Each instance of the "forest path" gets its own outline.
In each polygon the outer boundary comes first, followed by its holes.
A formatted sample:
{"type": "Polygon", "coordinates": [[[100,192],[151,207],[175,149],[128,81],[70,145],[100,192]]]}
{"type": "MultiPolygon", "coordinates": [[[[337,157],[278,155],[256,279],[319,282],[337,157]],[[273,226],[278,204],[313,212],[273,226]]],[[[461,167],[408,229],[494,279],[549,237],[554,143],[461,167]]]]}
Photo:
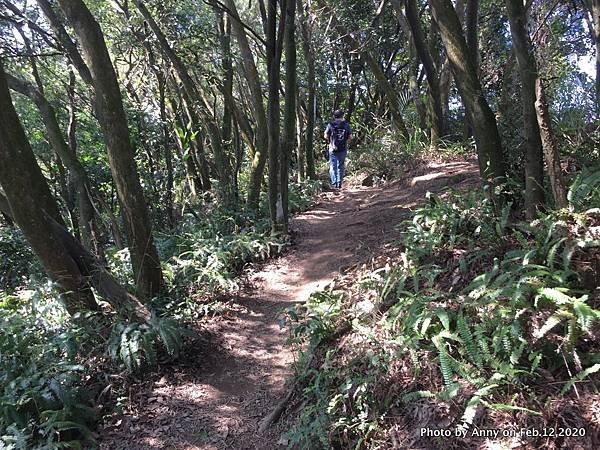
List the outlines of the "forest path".
{"type": "Polygon", "coordinates": [[[294,217],[291,224],[295,243],[285,255],[259,266],[251,276],[249,286],[233,303],[231,312],[202,324],[200,331],[204,336],[187,360],[163,369],[156,378],[136,385],[129,395],[130,408],[118,422],[104,427],[100,434],[100,449],[152,450],[156,449],[199,450],[278,449],[282,430],[276,424],[263,434],[257,432],[259,421],[270,412],[285,394],[285,382],[291,374],[295,355],[286,342],[288,335],[280,326],[284,310],[307,299],[311,293],[327,285],[335,276],[356,264],[366,262],[384,246],[397,238],[396,225],[406,216],[408,209],[420,204],[426,191],[438,192],[450,187],[467,187],[477,182],[477,166],[472,160],[430,165],[408,179],[409,183],[392,183],[382,187],[349,186],[338,192],[324,192],[313,209],[294,217]]]}

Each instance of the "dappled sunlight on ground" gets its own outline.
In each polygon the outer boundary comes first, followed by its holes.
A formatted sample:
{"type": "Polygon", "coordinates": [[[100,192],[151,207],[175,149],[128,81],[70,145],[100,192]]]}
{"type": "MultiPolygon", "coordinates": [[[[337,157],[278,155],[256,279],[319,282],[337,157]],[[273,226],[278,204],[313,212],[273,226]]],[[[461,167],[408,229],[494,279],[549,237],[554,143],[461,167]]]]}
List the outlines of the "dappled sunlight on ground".
{"type": "Polygon", "coordinates": [[[284,426],[278,423],[262,435],[257,432],[259,421],[271,411],[286,391],[286,381],[292,374],[295,355],[287,344],[288,331],[280,327],[283,311],[297,303],[306,301],[311,293],[322,289],[338,275],[358,263],[367,262],[374,253],[398,238],[396,228],[399,222],[421,201],[427,191],[439,192],[451,185],[456,188],[472,186],[477,183],[477,167],[471,162],[453,162],[445,164],[430,164],[429,173],[418,174],[406,182],[398,182],[375,188],[353,186],[338,192],[325,192],[312,210],[295,217],[292,222],[294,245],[288,253],[259,267],[249,277],[249,286],[234,302],[239,306],[233,315],[201,323],[203,337],[186,352],[187,360],[165,368],[161,378],[140,384],[139,391],[130,394],[132,407],[119,422],[108,424],[102,432],[101,448],[106,450],[203,449],[276,449],[284,426]]]}

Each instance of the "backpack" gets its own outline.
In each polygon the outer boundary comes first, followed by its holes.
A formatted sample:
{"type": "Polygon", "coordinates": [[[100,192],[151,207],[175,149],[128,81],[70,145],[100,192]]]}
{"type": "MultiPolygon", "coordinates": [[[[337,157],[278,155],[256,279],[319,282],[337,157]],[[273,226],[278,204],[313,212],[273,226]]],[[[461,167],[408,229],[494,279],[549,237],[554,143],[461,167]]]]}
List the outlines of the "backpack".
{"type": "Polygon", "coordinates": [[[331,132],[330,133],[330,141],[332,145],[334,152],[344,151],[346,148],[348,138],[348,134],[345,121],[341,121],[339,122],[334,122],[330,123],[331,132]]]}

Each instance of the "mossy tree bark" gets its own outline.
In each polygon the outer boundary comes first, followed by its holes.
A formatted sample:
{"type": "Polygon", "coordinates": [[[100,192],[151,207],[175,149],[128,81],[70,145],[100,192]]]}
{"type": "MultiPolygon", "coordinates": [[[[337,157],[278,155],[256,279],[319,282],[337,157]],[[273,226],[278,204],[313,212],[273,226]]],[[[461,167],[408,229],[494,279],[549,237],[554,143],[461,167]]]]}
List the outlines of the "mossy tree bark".
{"type": "Polygon", "coordinates": [[[540,78],[538,76],[535,81],[535,86],[536,100],[535,105],[545,160],[553,196],[555,203],[558,208],[564,208],[568,207],[567,192],[564,179],[562,174],[558,144],[552,128],[547,102],[545,96],[544,87],[540,78]]]}
{"type": "Polygon", "coordinates": [[[542,145],[536,113],[535,103],[536,99],[535,86],[538,75],[537,67],[530,40],[527,30],[527,15],[522,0],[506,0],[507,9],[510,25],[513,47],[517,61],[521,82],[521,95],[524,130],[526,140],[525,189],[525,203],[527,218],[532,219],[536,214],[538,209],[544,203],[543,180],[543,158],[542,145]]]}
{"type": "Polygon", "coordinates": [[[473,126],[478,155],[479,167],[482,178],[486,182],[495,178],[503,178],[506,172],[503,158],[501,141],[495,117],[484,95],[478,73],[477,65],[468,46],[458,17],[451,0],[428,0],[434,18],[439,28],[441,37],[449,59],[454,77],[458,87],[470,121],[473,126]]]}
{"type": "Polygon", "coordinates": [[[306,175],[311,179],[316,179],[314,144],[314,132],[316,116],[316,78],[315,57],[312,42],[312,33],[308,13],[305,9],[302,0],[297,0],[298,15],[300,23],[301,34],[303,55],[307,66],[307,85],[308,95],[306,108],[307,112],[305,137],[304,141],[306,169],[306,175]]]}
{"type": "Polygon", "coordinates": [[[296,66],[297,60],[295,36],[296,26],[295,20],[296,12],[296,0],[287,0],[285,10],[285,28],[284,37],[285,59],[285,100],[283,126],[283,138],[281,147],[280,168],[280,187],[282,207],[282,231],[287,234],[288,230],[289,207],[288,196],[289,173],[290,159],[294,149],[296,134],[296,109],[297,89],[296,66]]]}
{"type": "Polygon", "coordinates": [[[78,37],[88,62],[95,94],[94,104],[106,143],[111,171],[121,206],[129,240],[132,264],[138,295],[143,299],[149,299],[160,294],[164,286],[159,257],[153,240],[151,223],[149,219],[148,209],[138,175],[126,117],[115,71],[100,27],[85,4],[82,0],[59,0],[59,4],[78,37]]]}
{"type": "Polygon", "coordinates": [[[95,310],[100,309],[90,287],[94,287],[115,309],[126,310],[134,317],[140,320],[148,320],[151,314],[139,300],[130,294],[107,272],[102,263],[82,246],[66,229],[55,200],[40,169],[12,103],[4,70],[0,63],[0,183],[5,193],[11,219],[19,226],[50,277],[54,279],[62,288],[67,309],[71,314],[87,310],[95,310]]]}

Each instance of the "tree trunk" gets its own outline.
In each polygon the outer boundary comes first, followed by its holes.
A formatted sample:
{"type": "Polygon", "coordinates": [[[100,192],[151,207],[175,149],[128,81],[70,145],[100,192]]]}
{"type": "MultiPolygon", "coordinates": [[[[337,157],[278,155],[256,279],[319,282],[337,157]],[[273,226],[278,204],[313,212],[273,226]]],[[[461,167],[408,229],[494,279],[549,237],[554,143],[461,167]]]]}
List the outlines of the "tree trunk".
{"type": "Polygon", "coordinates": [[[561,169],[559,151],[557,142],[551,126],[551,121],[541,79],[538,76],[535,81],[535,89],[536,99],[535,106],[541,138],[548,174],[555,203],[558,208],[564,208],[568,207],[567,192],[561,169]]]}
{"type": "MultiPolygon", "coordinates": [[[[269,178],[268,182],[269,188],[269,208],[272,231],[274,233],[278,232],[282,212],[280,207],[279,176],[280,134],[280,107],[279,102],[281,49],[277,26],[277,0],[268,0],[267,9],[267,33],[266,37],[267,49],[268,93],[268,122],[269,178]]],[[[282,31],[280,26],[279,33],[282,31]]]]}
{"type": "Polygon", "coordinates": [[[517,60],[521,81],[521,91],[524,129],[526,140],[526,157],[525,174],[526,178],[525,201],[526,214],[528,219],[534,219],[538,209],[544,203],[543,180],[543,159],[542,144],[536,114],[535,102],[536,98],[535,87],[537,75],[537,67],[530,40],[527,30],[527,17],[522,0],[506,0],[507,9],[510,25],[513,46],[517,60]]]}
{"type": "Polygon", "coordinates": [[[268,153],[268,133],[267,114],[264,105],[263,94],[263,90],[261,86],[261,81],[250,45],[244,28],[241,22],[234,0],[224,0],[229,12],[232,17],[232,30],[238,44],[244,76],[248,84],[250,91],[250,99],[252,107],[252,111],[256,125],[255,137],[256,139],[255,151],[251,161],[250,176],[247,201],[248,205],[251,209],[257,210],[263,177],[268,153]]]}
{"type": "Polygon", "coordinates": [[[169,137],[169,132],[167,116],[166,101],[166,84],[165,75],[157,69],[156,74],[159,91],[159,105],[162,135],[161,137],[167,175],[165,190],[165,209],[169,226],[172,227],[175,225],[173,194],[174,184],[174,177],[173,158],[171,146],[171,141],[169,137]]]}
{"type": "Polygon", "coordinates": [[[478,36],[478,22],[479,0],[466,0],[466,10],[465,27],[466,41],[469,51],[471,59],[478,68],[480,64],[478,36]]]}
{"type": "Polygon", "coordinates": [[[300,96],[300,89],[297,89],[297,96],[296,101],[297,105],[296,110],[296,147],[297,169],[297,180],[299,184],[306,179],[306,160],[305,137],[305,130],[302,129],[305,122],[305,115],[300,96]]]}
{"type": "Polygon", "coordinates": [[[505,176],[505,167],[502,152],[502,145],[495,117],[483,93],[476,64],[473,60],[465,39],[460,22],[452,4],[451,0],[428,0],[435,20],[439,28],[443,43],[451,65],[452,71],[468,114],[470,120],[473,125],[478,154],[479,166],[482,179],[486,182],[493,178],[501,178],[505,176]]]}
{"type": "Polygon", "coordinates": [[[281,147],[280,174],[280,188],[282,203],[282,230],[286,235],[288,231],[289,207],[288,197],[289,173],[290,158],[293,152],[296,135],[296,104],[297,90],[296,67],[297,58],[296,51],[295,33],[296,29],[295,21],[296,11],[296,1],[292,0],[287,0],[285,10],[285,33],[284,37],[285,57],[285,100],[283,126],[283,141],[281,147]]]}
{"type": "Polygon", "coordinates": [[[137,299],[126,292],[103,267],[100,261],[88,252],[66,229],[59,214],[57,205],[41,172],[12,103],[4,70],[0,64],[0,184],[4,190],[12,218],[22,230],[25,236],[51,278],[57,281],[65,293],[66,306],[69,313],[74,314],[83,310],[95,310],[100,309],[90,288],[92,286],[117,309],[129,309],[136,318],[146,320],[150,319],[150,313],[137,299]]]}
{"type": "Polygon", "coordinates": [[[115,72],[100,27],[82,0],[58,0],[65,15],[73,27],[86,54],[95,90],[95,106],[108,149],[109,163],[126,224],[136,285],[139,296],[143,299],[149,299],[159,294],[164,286],[159,257],[153,240],[147,206],[138,175],[121,95],[115,72]]]}
{"type": "MultiPolygon", "coordinates": [[[[233,97],[233,78],[234,74],[233,70],[231,50],[231,23],[232,19],[228,16],[226,16],[219,9],[215,9],[215,13],[217,18],[217,26],[222,54],[222,67],[224,78],[223,88],[225,96],[233,97]]],[[[233,115],[231,106],[229,102],[224,101],[223,107],[222,128],[222,138],[224,145],[233,147],[233,115]]]]}
{"type": "MultiPolygon", "coordinates": [[[[431,139],[431,144],[435,146],[440,137],[445,134],[440,88],[440,78],[422,31],[419,17],[419,13],[416,0],[407,0],[406,5],[406,16],[410,29],[412,38],[416,52],[424,68],[429,89],[429,100],[431,139]]],[[[399,0],[394,0],[398,15],[401,15],[401,8],[399,4],[399,0]]]]}
{"type": "Polygon", "coordinates": [[[74,180],[75,188],[78,200],[79,218],[80,223],[79,226],[82,236],[82,242],[85,247],[92,250],[101,260],[105,260],[104,250],[101,238],[100,224],[101,220],[97,215],[94,206],[91,191],[91,184],[87,173],[77,157],[77,140],[76,133],[78,124],[76,114],[75,73],[70,69],[69,76],[69,83],[67,91],[69,101],[68,108],[69,120],[67,130],[67,139],[69,152],[74,161],[69,160],[67,164],[74,180]]]}
{"type": "Polygon", "coordinates": [[[307,76],[308,90],[306,127],[304,145],[305,145],[306,175],[311,179],[316,179],[314,151],[314,133],[316,114],[316,86],[315,63],[314,50],[312,44],[312,32],[307,15],[303,8],[303,4],[302,0],[298,0],[297,7],[300,21],[303,53],[307,66],[307,76]]]}
{"type": "MultiPolygon", "coordinates": [[[[224,79],[223,90],[224,97],[232,97],[233,93],[233,78],[234,74],[232,62],[231,43],[231,38],[232,18],[223,14],[218,8],[214,8],[218,23],[217,25],[222,54],[222,67],[224,79]]],[[[236,153],[234,149],[233,122],[233,115],[232,108],[229,102],[224,100],[221,133],[224,151],[226,150],[227,155],[236,153]]],[[[228,168],[230,180],[229,182],[236,199],[239,197],[237,189],[237,174],[234,168],[236,166],[228,163],[228,168]]]]}

